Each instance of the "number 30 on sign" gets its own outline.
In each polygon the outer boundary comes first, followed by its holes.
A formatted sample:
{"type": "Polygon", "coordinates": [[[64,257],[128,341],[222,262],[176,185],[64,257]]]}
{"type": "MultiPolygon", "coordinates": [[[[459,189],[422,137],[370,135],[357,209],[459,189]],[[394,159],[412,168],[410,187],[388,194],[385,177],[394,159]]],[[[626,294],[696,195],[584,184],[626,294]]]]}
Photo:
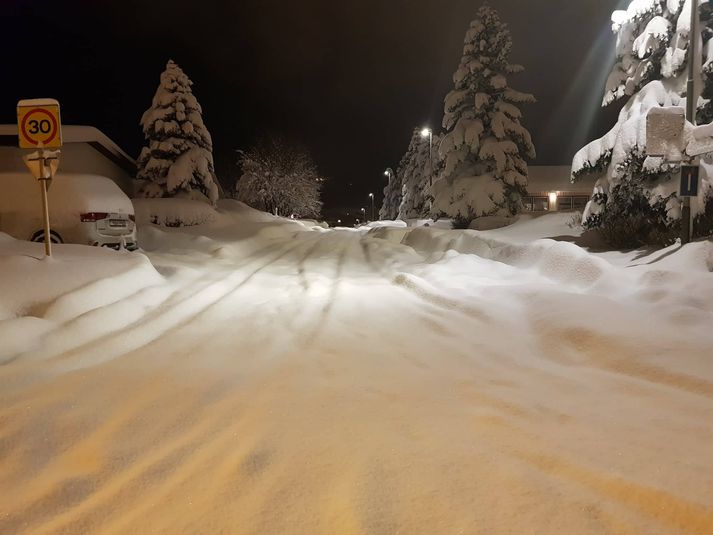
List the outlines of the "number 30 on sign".
{"type": "Polygon", "coordinates": [[[38,148],[53,149],[61,147],[62,143],[60,113],[59,103],[53,99],[37,99],[33,100],[23,100],[18,103],[17,110],[19,147],[27,149],[34,149],[38,148]]]}

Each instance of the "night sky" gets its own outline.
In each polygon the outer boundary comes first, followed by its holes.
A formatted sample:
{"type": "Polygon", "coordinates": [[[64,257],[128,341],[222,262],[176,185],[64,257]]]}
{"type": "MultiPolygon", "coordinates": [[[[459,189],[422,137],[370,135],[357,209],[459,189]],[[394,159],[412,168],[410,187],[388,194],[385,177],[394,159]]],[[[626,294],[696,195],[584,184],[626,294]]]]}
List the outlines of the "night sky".
{"type": "MultiPolygon", "coordinates": [[[[386,166],[396,166],[407,147],[413,127],[427,124],[439,129],[443,113],[443,100],[461,55],[463,37],[481,2],[470,0],[253,0],[249,1],[173,0],[3,0],[0,36],[3,51],[0,90],[0,123],[14,123],[16,101],[22,98],[49,97],[60,100],[64,124],[87,124],[99,127],[135,157],[144,141],[138,122],[144,110],[148,108],[167,59],[174,59],[194,81],[194,92],[203,107],[205,121],[213,136],[217,170],[224,184],[231,187],[237,177],[235,150],[248,147],[260,135],[278,134],[309,147],[328,183],[325,193],[327,207],[362,204],[371,190],[381,197],[386,166]]],[[[577,148],[610,128],[617,110],[599,110],[605,76],[613,62],[614,39],[609,28],[610,12],[623,2],[616,0],[490,0],[513,31],[514,47],[512,61],[525,65],[527,71],[510,79],[513,88],[534,93],[539,102],[524,108],[526,126],[531,130],[538,150],[538,165],[568,164],[577,148]]]]}

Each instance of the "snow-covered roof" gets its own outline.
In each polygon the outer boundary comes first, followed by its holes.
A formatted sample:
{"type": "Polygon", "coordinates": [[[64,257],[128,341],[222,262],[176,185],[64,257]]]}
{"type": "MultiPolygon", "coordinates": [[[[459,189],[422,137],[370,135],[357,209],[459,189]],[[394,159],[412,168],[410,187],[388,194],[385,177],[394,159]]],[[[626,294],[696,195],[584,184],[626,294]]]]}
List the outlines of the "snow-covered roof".
{"type": "MultiPolygon", "coordinates": [[[[135,161],[113,141],[97,128],[89,126],[77,125],[62,125],[62,135],[63,143],[88,143],[108,158],[114,161],[121,167],[130,170],[135,169],[135,161]]],[[[0,124],[0,145],[17,145],[17,139],[18,132],[16,124],[0,124]],[[2,138],[16,138],[10,141],[2,138]]]]}
{"type": "Polygon", "coordinates": [[[43,98],[39,99],[30,99],[20,100],[17,105],[17,107],[36,106],[59,106],[59,102],[57,100],[49,98],[43,98]]]}

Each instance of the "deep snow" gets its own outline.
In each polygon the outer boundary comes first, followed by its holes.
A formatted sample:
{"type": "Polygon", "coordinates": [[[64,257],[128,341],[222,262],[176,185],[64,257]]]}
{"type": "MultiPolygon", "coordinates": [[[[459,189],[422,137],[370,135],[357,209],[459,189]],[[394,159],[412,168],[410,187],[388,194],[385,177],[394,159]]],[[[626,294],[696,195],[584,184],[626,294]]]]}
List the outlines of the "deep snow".
{"type": "Polygon", "coordinates": [[[60,245],[53,261],[39,260],[41,247],[0,236],[0,490],[0,533],[706,533],[713,524],[713,243],[706,241],[664,251],[596,254],[577,247],[581,232],[566,225],[571,216],[555,214],[489,232],[379,226],[333,230],[276,218],[228,201],[207,225],[177,229],[144,226],[139,234],[148,256],[60,245]]]}

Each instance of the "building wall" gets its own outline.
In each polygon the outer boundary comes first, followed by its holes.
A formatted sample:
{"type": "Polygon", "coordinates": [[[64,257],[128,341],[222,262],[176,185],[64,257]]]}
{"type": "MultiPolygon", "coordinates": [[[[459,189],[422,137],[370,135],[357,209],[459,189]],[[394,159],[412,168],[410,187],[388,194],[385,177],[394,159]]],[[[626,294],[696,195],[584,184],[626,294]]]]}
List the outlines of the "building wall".
{"type": "Polygon", "coordinates": [[[592,193],[596,177],[591,177],[582,179],[573,184],[570,179],[571,171],[571,166],[529,166],[528,186],[527,188],[529,196],[524,200],[525,210],[537,212],[561,210],[583,210],[592,193]]]}

